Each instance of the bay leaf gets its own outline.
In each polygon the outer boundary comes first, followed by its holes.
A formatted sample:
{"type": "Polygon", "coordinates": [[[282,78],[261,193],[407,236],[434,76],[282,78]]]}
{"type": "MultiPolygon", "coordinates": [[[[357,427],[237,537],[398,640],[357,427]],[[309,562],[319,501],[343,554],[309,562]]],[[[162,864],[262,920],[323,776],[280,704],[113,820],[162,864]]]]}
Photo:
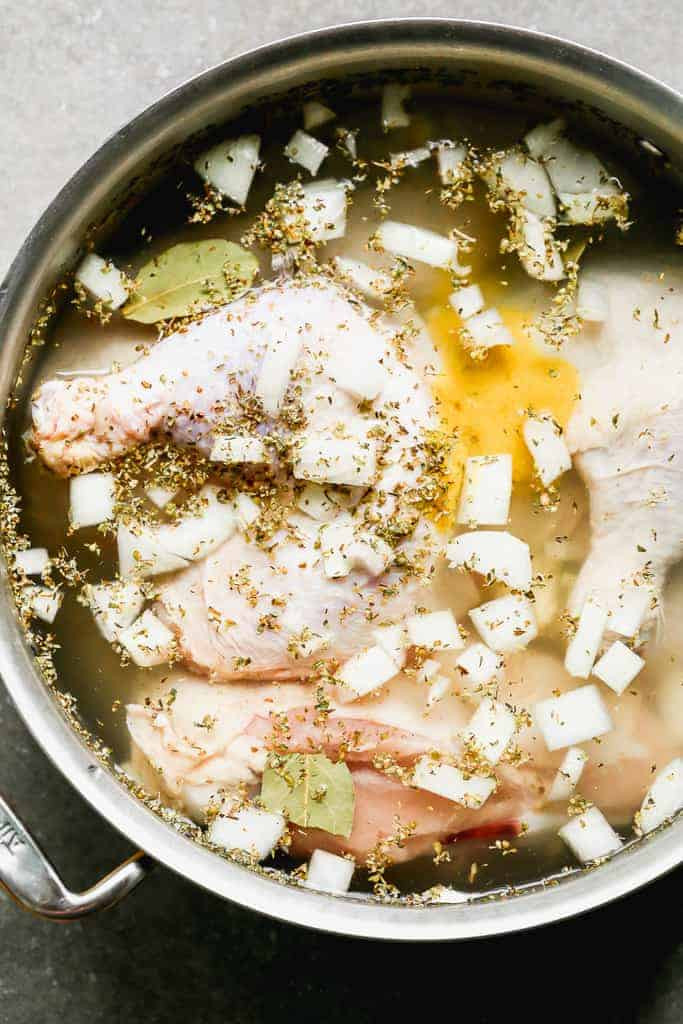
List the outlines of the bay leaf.
{"type": "Polygon", "coordinates": [[[250,285],[258,268],[258,262],[254,256],[237,244],[221,239],[208,239],[199,241],[174,245],[143,266],[137,275],[135,292],[123,309],[124,316],[135,321],[148,324],[167,319],[195,314],[232,300],[245,292],[250,285]]]}
{"type": "Polygon", "coordinates": [[[348,837],[352,830],[355,800],[353,779],[345,762],[333,762],[322,754],[292,754],[282,758],[276,758],[267,765],[263,775],[261,797],[264,807],[271,812],[283,814],[287,820],[301,826],[318,828],[336,835],[348,837]]]}

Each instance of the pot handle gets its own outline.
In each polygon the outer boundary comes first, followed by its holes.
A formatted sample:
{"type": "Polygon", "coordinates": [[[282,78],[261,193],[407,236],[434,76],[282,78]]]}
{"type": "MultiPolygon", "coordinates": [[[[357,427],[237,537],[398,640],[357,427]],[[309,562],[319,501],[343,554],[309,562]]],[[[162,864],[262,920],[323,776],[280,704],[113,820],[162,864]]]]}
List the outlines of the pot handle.
{"type": "Polygon", "coordinates": [[[90,888],[82,892],[73,892],[66,887],[50,861],[6,801],[0,794],[0,884],[22,907],[46,919],[61,921],[73,920],[113,906],[126,896],[144,879],[155,863],[140,850],[90,888]]]}

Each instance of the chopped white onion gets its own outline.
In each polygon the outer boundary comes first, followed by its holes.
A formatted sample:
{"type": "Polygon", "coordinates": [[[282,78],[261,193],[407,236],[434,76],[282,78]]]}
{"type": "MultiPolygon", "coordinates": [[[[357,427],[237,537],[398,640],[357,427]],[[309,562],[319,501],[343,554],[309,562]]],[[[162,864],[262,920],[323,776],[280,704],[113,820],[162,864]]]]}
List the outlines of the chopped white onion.
{"type": "Polygon", "coordinates": [[[504,154],[492,165],[490,178],[493,186],[500,185],[507,193],[513,193],[524,208],[540,218],[553,218],[556,213],[556,205],[550,180],[543,165],[533,158],[520,151],[514,150],[504,154]]]}
{"type": "Polygon", "coordinates": [[[469,616],[482,640],[495,652],[501,654],[523,649],[538,635],[538,629],[533,604],[526,598],[517,594],[511,594],[490,601],[470,611],[469,616]]]}
{"type": "Polygon", "coordinates": [[[329,147],[306,132],[297,129],[285,148],[284,152],[290,161],[298,164],[310,172],[312,176],[316,176],[322,163],[329,151],[329,147]]]}
{"type": "Polygon", "coordinates": [[[350,696],[343,695],[342,699],[354,700],[374,691],[396,676],[399,670],[395,661],[381,646],[375,645],[360,652],[349,659],[344,663],[338,673],[338,678],[342,686],[350,692],[350,696]]]}
{"type": "Polygon", "coordinates": [[[96,525],[112,519],[115,511],[115,479],[113,473],[91,472],[70,478],[69,486],[70,508],[69,515],[71,526],[76,529],[96,525]]]}
{"type": "Polygon", "coordinates": [[[593,674],[618,694],[621,694],[636,677],[645,665],[645,661],[621,641],[616,640],[594,666],[593,674]]]}
{"type": "Polygon", "coordinates": [[[417,614],[408,618],[405,623],[409,642],[413,645],[425,648],[429,650],[459,650],[465,645],[457,623],[450,609],[446,609],[423,614],[417,614]]]}
{"type": "Polygon", "coordinates": [[[454,539],[446,548],[446,554],[451,568],[465,568],[484,576],[489,580],[501,581],[514,590],[528,591],[531,587],[532,575],[531,558],[529,545],[505,531],[482,530],[463,534],[454,539]]]}
{"type": "Polygon", "coordinates": [[[474,745],[490,764],[496,764],[507,748],[517,729],[517,723],[515,715],[506,705],[499,701],[487,698],[480,703],[463,732],[463,737],[465,741],[474,745]]]}
{"type": "Polygon", "coordinates": [[[446,675],[439,674],[432,676],[426,702],[427,707],[430,708],[436,703],[447,695],[451,687],[451,681],[446,675]]]}
{"type": "Polygon", "coordinates": [[[442,763],[427,756],[419,758],[414,767],[412,784],[419,789],[423,789],[471,809],[479,809],[495,790],[497,785],[496,778],[473,775],[468,777],[457,767],[442,763]]]}
{"type": "Polygon", "coordinates": [[[369,266],[363,262],[344,257],[336,256],[333,262],[340,275],[365,296],[378,301],[382,300],[391,288],[391,280],[388,275],[369,266]]]}
{"type": "Polygon", "coordinates": [[[480,288],[477,284],[472,284],[452,293],[449,297],[449,302],[451,306],[458,314],[461,318],[465,320],[481,312],[484,308],[484,299],[480,288]]]}
{"type": "Polygon", "coordinates": [[[447,140],[443,140],[434,144],[436,155],[438,173],[442,184],[447,185],[457,184],[463,175],[467,153],[466,146],[447,140]]]}
{"type": "Polygon", "coordinates": [[[646,795],[639,811],[636,816],[636,828],[638,832],[646,834],[652,831],[674,815],[683,805],[683,758],[677,757],[670,762],[657,774],[646,795]]]}
{"type": "Polygon", "coordinates": [[[368,532],[356,536],[349,546],[347,553],[352,568],[366,573],[372,577],[376,577],[384,573],[394,559],[394,552],[390,545],[380,538],[368,532]]]}
{"type": "Polygon", "coordinates": [[[211,460],[228,464],[263,464],[267,462],[268,458],[263,440],[259,437],[244,435],[218,435],[215,439],[209,456],[211,460]]]}
{"type": "Polygon", "coordinates": [[[568,645],[565,657],[565,667],[568,673],[575,677],[587,679],[590,674],[601,643],[607,621],[607,609],[595,598],[591,596],[586,599],[582,609],[576,631],[568,645]]]}
{"type": "Polygon", "coordinates": [[[50,561],[47,549],[43,548],[32,548],[15,552],[14,563],[16,568],[28,576],[40,576],[48,566],[50,561]]]}
{"type": "Polygon", "coordinates": [[[593,323],[601,323],[607,320],[609,313],[609,298],[607,289],[597,282],[581,274],[578,285],[576,310],[578,315],[582,320],[593,323]]]}
{"type": "Polygon", "coordinates": [[[200,155],[194,163],[195,170],[206,182],[241,206],[245,204],[259,161],[260,139],[259,135],[251,134],[222,142],[200,155]]]}
{"type": "Polygon", "coordinates": [[[299,441],[294,450],[293,457],[293,474],[296,479],[330,484],[368,486],[372,484],[376,475],[376,449],[373,441],[350,438],[340,438],[329,436],[309,436],[299,441]]]}
{"type": "Polygon", "coordinates": [[[355,863],[353,859],[337,855],[321,849],[315,849],[312,854],[308,865],[306,879],[304,884],[309,888],[334,893],[342,893],[348,891],[355,869],[355,863]]]}
{"type": "Polygon", "coordinates": [[[417,682],[424,685],[428,683],[437,676],[440,670],[441,666],[440,662],[435,659],[426,659],[421,665],[417,674],[417,682]]]}
{"type": "Polygon", "coordinates": [[[118,632],[117,639],[129,654],[134,663],[140,667],[151,667],[168,662],[175,648],[174,634],[152,611],[147,610],[129,626],[118,632]]]}
{"type": "Polygon", "coordinates": [[[593,806],[583,813],[572,818],[559,830],[559,835],[580,861],[586,863],[602,859],[619,850],[622,845],[622,841],[599,809],[593,806]]]}
{"type": "Polygon", "coordinates": [[[318,101],[313,100],[304,103],[302,108],[304,128],[308,131],[332,120],[336,118],[336,114],[329,107],[318,101]]]}
{"type": "Polygon", "coordinates": [[[353,525],[349,516],[344,515],[322,527],[320,534],[320,544],[325,576],[330,579],[339,579],[348,576],[351,570],[351,563],[349,555],[349,550],[355,539],[353,525]]]}
{"type": "Polygon", "coordinates": [[[390,154],[390,162],[393,167],[399,169],[403,169],[408,167],[415,168],[421,163],[429,159],[431,155],[429,148],[422,146],[413,149],[390,154]]]}
{"type": "Polygon", "coordinates": [[[257,502],[249,495],[245,493],[238,493],[232,503],[232,508],[236,518],[238,527],[241,531],[245,531],[257,521],[261,514],[261,510],[257,502]]]}
{"type": "Polygon", "coordinates": [[[146,577],[174,571],[187,567],[189,561],[167,550],[158,535],[158,529],[144,525],[136,526],[135,531],[121,523],[117,532],[117,541],[119,572],[123,578],[132,575],[146,577]]]}
{"type": "Polygon", "coordinates": [[[581,194],[559,193],[558,198],[560,202],[562,211],[562,223],[569,224],[590,224],[601,223],[614,217],[615,213],[614,199],[622,194],[615,185],[607,183],[598,190],[581,194]]]}
{"type": "Polygon", "coordinates": [[[552,751],[576,745],[595,738],[611,731],[613,727],[612,719],[597,686],[589,684],[567,692],[558,697],[552,697],[536,703],[533,709],[534,720],[549,750],[552,751]]]}
{"type": "Polygon", "coordinates": [[[384,86],[382,94],[381,116],[382,126],[385,131],[408,126],[412,120],[404,108],[404,102],[411,96],[411,90],[409,86],[396,83],[390,83],[384,86]]]}
{"type": "Polygon", "coordinates": [[[338,508],[328,495],[326,490],[320,484],[308,483],[302,489],[296,500],[296,506],[313,520],[320,522],[328,522],[338,514],[338,508]]]}
{"type": "Polygon", "coordinates": [[[375,643],[383,649],[395,663],[398,670],[404,667],[407,655],[408,639],[407,632],[404,626],[395,625],[379,627],[373,630],[372,635],[375,643]]]}
{"type": "Polygon", "coordinates": [[[467,347],[479,349],[488,349],[499,346],[509,346],[515,344],[515,339],[503,322],[498,310],[491,307],[468,318],[465,327],[465,334],[463,339],[467,347]]]}
{"type": "Polygon", "coordinates": [[[474,642],[457,658],[456,665],[467,677],[467,681],[475,686],[482,686],[500,678],[504,664],[501,656],[482,643],[474,642]]]}
{"type": "Polygon", "coordinates": [[[553,233],[552,227],[543,221],[533,211],[524,211],[521,217],[521,243],[518,249],[518,256],[526,272],[536,280],[555,282],[566,278],[566,273],[560,249],[553,233]]]}
{"type": "Polygon", "coordinates": [[[102,257],[94,253],[88,253],[75,272],[75,280],[81,284],[94,298],[113,310],[120,308],[128,299],[128,291],[124,274],[109,261],[105,261],[102,257]]]}
{"type": "Polygon", "coordinates": [[[553,802],[569,800],[574,792],[588,760],[588,755],[579,747],[573,746],[567,750],[555,776],[547,796],[548,802],[553,802]]]}
{"type": "Polygon", "coordinates": [[[124,580],[86,586],[85,595],[94,617],[97,627],[106,640],[110,643],[117,639],[121,631],[131,625],[143,609],[145,602],[145,594],[137,584],[124,580]]]}
{"type": "Polygon", "coordinates": [[[164,509],[175,496],[178,491],[160,486],[152,485],[147,487],[145,492],[152,503],[158,508],[164,509]]]}
{"type": "Polygon", "coordinates": [[[654,596],[652,589],[643,584],[638,586],[626,584],[623,588],[614,602],[610,605],[608,622],[611,631],[620,635],[628,637],[633,637],[637,634],[653,604],[654,596]]]}
{"type": "Polygon", "coordinates": [[[561,431],[549,413],[541,413],[526,419],[523,428],[523,436],[542,484],[547,487],[562,474],[570,469],[572,465],[571,456],[561,431]]]}
{"type": "Polygon", "coordinates": [[[421,262],[431,266],[447,269],[458,275],[468,275],[470,268],[461,266],[458,262],[458,245],[456,241],[432,231],[396,221],[388,220],[382,223],[375,233],[375,238],[382,249],[410,261],[421,262]]]}
{"type": "Polygon", "coordinates": [[[324,179],[303,186],[303,216],[308,225],[309,234],[314,241],[324,242],[344,236],[346,229],[347,191],[351,185],[347,182],[330,179],[324,179]]]}
{"type": "Polygon", "coordinates": [[[255,393],[262,403],[265,412],[272,416],[276,416],[291,381],[291,374],[299,358],[303,345],[303,340],[300,333],[283,329],[271,338],[264,354],[255,387],[255,393]]]}
{"type": "Polygon", "coordinates": [[[286,826],[285,818],[280,814],[272,813],[248,805],[228,815],[224,812],[215,817],[209,827],[207,835],[210,842],[229,851],[236,850],[249,853],[260,861],[268,857],[284,834],[286,826]]]}
{"type": "Polygon", "coordinates": [[[531,155],[536,158],[540,158],[549,150],[551,146],[561,138],[565,130],[566,124],[563,118],[558,118],[549,123],[538,125],[528,132],[524,139],[526,145],[531,155]]]}
{"type": "Polygon", "coordinates": [[[498,455],[474,456],[467,459],[463,484],[459,505],[458,520],[459,524],[493,526],[507,524],[512,490],[512,457],[508,454],[498,455]]]}
{"type": "Polygon", "coordinates": [[[24,588],[32,612],[39,618],[52,625],[63,600],[63,593],[58,589],[45,586],[29,585],[24,588]]]}

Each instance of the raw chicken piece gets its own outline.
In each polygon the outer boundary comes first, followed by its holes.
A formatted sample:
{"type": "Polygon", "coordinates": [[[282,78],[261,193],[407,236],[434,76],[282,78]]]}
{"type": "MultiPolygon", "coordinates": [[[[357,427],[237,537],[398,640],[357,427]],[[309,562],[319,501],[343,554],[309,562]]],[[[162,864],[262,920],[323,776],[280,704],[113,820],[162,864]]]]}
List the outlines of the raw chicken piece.
{"type": "Polygon", "coordinates": [[[577,363],[581,372],[581,396],[567,429],[567,441],[591,497],[591,547],[572,594],[571,611],[577,615],[590,592],[602,598],[613,613],[626,586],[634,580],[652,595],[647,619],[652,620],[669,568],[683,555],[683,518],[680,511],[683,489],[683,295],[680,270],[662,266],[663,275],[611,259],[610,266],[590,268],[590,277],[605,293],[609,312],[605,323],[587,325],[579,339],[569,344],[562,352],[577,363]]]}
{"type": "MultiPolygon", "coordinates": [[[[390,855],[399,862],[431,851],[434,841],[442,842],[474,828],[502,833],[544,807],[551,784],[565,751],[549,753],[535,727],[522,728],[515,740],[528,759],[518,764],[501,762],[496,768],[500,788],[478,811],[407,786],[373,767],[377,754],[389,754],[398,765],[409,768],[420,755],[432,749],[451,755],[460,749],[459,735],[471,717],[473,704],[452,695],[425,714],[424,689],[405,675],[388,684],[380,696],[342,707],[331,700],[327,724],[322,727],[308,687],[290,684],[212,686],[193,679],[170,680],[176,699],[161,713],[138,704],[128,708],[128,722],[134,744],[134,772],[178,807],[198,816],[212,795],[244,783],[256,795],[267,749],[283,752],[323,752],[336,759],[343,744],[354,782],[356,801],[353,831],[348,839],[315,830],[293,827],[293,852],[302,856],[319,846],[334,852],[351,852],[361,861],[380,841],[395,832],[397,818],[404,827],[415,822],[414,834],[390,855]],[[154,776],[145,775],[145,763],[154,766],[154,776]]],[[[655,718],[642,697],[628,692],[620,697],[603,693],[616,727],[600,740],[582,745],[590,757],[580,781],[579,793],[599,806],[615,823],[627,822],[638,807],[650,783],[653,764],[665,764],[676,751],[663,724],[655,718]]],[[[575,688],[559,660],[538,652],[527,651],[511,657],[498,696],[518,711],[529,710],[536,701],[575,688]]]]}

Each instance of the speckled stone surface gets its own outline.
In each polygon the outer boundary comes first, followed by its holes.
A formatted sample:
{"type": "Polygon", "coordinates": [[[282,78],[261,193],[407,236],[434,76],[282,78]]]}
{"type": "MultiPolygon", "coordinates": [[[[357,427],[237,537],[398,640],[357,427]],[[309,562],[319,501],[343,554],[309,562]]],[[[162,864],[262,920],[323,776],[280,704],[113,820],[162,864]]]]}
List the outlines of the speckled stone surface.
{"type": "MultiPolygon", "coordinates": [[[[680,913],[683,873],[679,872],[620,903],[580,920],[511,939],[434,947],[376,945],[314,934],[271,922],[221,902],[160,869],[122,906],[96,918],[62,927],[34,920],[0,899],[0,1024],[100,1024],[123,1021],[127,1024],[300,1021],[331,1024],[399,1021],[428,1013],[434,1019],[486,1022],[509,1020],[678,1024],[683,1018],[683,930],[680,913]]],[[[434,15],[491,19],[552,32],[592,45],[634,64],[682,88],[680,0],[574,1],[571,5],[541,0],[433,2],[428,8],[418,2],[362,0],[351,7],[340,0],[256,0],[251,4],[213,0],[120,0],[106,5],[65,0],[0,0],[0,275],[31,225],[64,181],[112,131],[181,80],[241,50],[295,31],[363,17],[434,15]]],[[[5,697],[0,695],[0,786],[13,800],[72,886],[84,887],[130,853],[129,846],[89,809],[35,746],[5,697]]]]}

